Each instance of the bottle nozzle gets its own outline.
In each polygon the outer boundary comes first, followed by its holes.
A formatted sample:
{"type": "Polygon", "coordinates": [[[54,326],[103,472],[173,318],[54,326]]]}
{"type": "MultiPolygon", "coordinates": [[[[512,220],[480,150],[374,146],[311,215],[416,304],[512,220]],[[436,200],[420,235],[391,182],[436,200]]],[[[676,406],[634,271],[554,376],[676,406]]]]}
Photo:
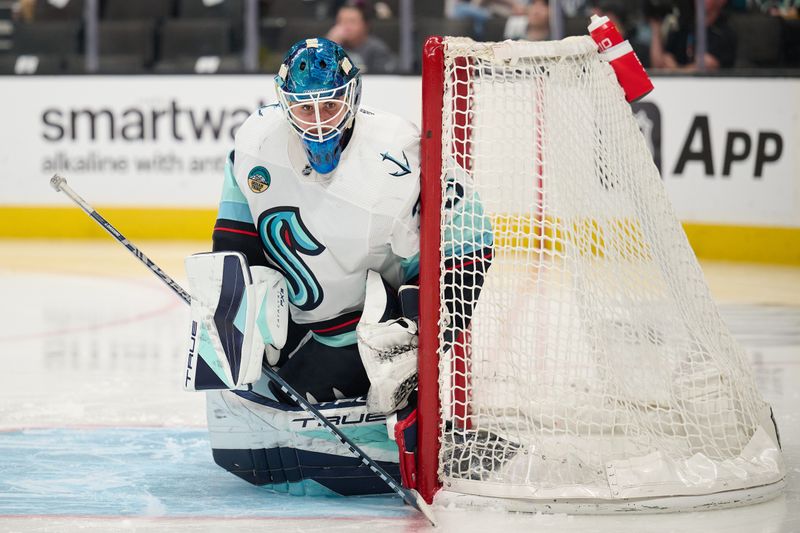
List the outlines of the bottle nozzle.
{"type": "Polygon", "coordinates": [[[590,23],[587,30],[591,33],[596,29],[609,22],[608,17],[604,16],[600,16],[596,14],[592,14],[590,19],[590,23]]]}

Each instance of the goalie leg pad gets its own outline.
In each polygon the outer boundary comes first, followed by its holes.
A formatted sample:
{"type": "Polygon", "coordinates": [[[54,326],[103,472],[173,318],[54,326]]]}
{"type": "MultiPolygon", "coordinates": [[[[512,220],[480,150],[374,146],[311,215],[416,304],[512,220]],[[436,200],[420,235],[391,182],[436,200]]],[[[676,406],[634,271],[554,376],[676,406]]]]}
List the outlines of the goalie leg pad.
{"type": "MultiPolygon", "coordinates": [[[[301,409],[260,398],[250,397],[250,393],[242,391],[210,391],[207,395],[207,408],[209,436],[215,462],[224,469],[251,483],[279,492],[298,496],[383,494],[391,493],[391,489],[358,458],[354,456],[310,415],[301,409]]],[[[322,414],[375,460],[396,480],[400,479],[397,449],[387,433],[385,416],[368,413],[363,398],[324,403],[318,406],[322,414]]]]}
{"type": "Polygon", "coordinates": [[[236,252],[200,253],[189,257],[185,261],[191,296],[191,336],[184,388],[188,390],[233,389],[255,382],[261,374],[262,361],[266,349],[268,358],[277,359],[276,354],[285,342],[288,323],[287,291],[285,279],[279,272],[265,267],[256,267],[251,271],[243,254],[236,252]]]}

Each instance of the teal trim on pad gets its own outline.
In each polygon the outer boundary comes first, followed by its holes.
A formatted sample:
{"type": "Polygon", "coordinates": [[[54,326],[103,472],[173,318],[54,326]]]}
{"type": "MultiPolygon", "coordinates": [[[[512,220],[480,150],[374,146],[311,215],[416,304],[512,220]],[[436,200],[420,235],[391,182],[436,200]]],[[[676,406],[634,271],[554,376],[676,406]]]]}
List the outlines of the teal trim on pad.
{"type": "Polygon", "coordinates": [[[234,386],[230,379],[225,375],[226,373],[222,365],[218,355],[211,342],[209,333],[205,326],[201,323],[198,337],[199,341],[198,354],[214,372],[222,382],[232,388],[234,386]]]}
{"type": "Polygon", "coordinates": [[[288,482],[277,484],[267,484],[260,487],[278,493],[294,496],[323,497],[335,497],[339,498],[345,497],[334,492],[315,481],[308,479],[304,479],[298,482],[288,482]]]}
{"type": "Polygon", "coordinates": [[[355,331],[351,331],[334,336],[322,336],[315,333],[312,333],[313,338],[322,344],[333,347],[340,347],[349,346],[357,344],[357,336],[355,331]]]}
{"type": "MultiPolygon", "coordinates": [[[[387,428],[383,422],[378,424],[364,425],[349,427],[345,425],[340,427],[343,433],[359,446],[364,448],[364,451],[369,454],[370,448],[399,454],[397,443],[389,438],[387,428]]],[[[298,434],[305,438],[320,439],[333,442],[338,442],[338,438],[334,437],[328,430],[318,429],[304,431],[299,431],[298,434]]]]}

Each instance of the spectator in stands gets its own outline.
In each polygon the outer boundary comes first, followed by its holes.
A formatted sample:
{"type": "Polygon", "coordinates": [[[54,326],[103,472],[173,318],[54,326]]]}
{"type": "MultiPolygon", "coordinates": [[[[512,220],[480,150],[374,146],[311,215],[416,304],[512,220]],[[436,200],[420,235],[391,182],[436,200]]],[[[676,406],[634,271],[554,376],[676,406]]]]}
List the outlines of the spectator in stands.
{"type": "Polygon", "coordinates": [[[522,15],[517,16],[513,15],[508,17],[504,29],[504,37],[507,39],[524,39],[534,41],[546,40],[550,38],[550,29],[549,25],[550,19],[549,4],[548,0],[533,0],[525,9],[522,15]]]}
{"type": "MultiPolygon", "coordinates": [[[[680,17],[685,21],[680,23],[678,28],[671,31],[664,38],[661,19],[651,19],[650,24],[652,33],[650,55],[651,67],[687,71],[697,70],[697,59],[695,55],[695,46],[696,42],[694,24],[690,17],[680,17]]],[[[704,61],[706,70],[714,70],[733,67],[736,56],[737,37],[734,31],[728,23],[723,10],[727,0],[705,0],[706,18],[706,36],[707,48],[704,61]]]]}
{"type": "Polygon", "coordinates": [[[457,20],[470,19],[473,21],[473,29],[474,37],[478,40],[483,40],[485,24],[490,18],[494,16],[503,18],[525,16],[528,2],[528,0],[457,0],[453,8],[452,17],[457,20]]]}
{"type": "Polygon", "coordinates": [[[755,0],[755,2],[761,11],[774,16],[778,16],[793,19],[800,17],[800,1],[796,0],[755,0]]]}
{"type": "Polygon", "coordinates": [[[649,39],[645,40],[639,37],[639,29],[631,25],[628,12],[624,3],[617,0],[601,0],[596,7],[592,9],[592,13],[601,16],[606,16],[617,28],[625,39],[630,42],[637,56],[645,67],[649,67],[650,59],[649,39]]]}
{"type": "Polygon", "coordinates": [[[29,22],[33,21],[35,13],[35,8],[36,0],[17,0],[12,6],[14,17],[17,21],[24,22],[29,22]]]}
{"type": "Polygon", "coordinates": [[[547,40],[550,36],[550,29],[549,25],[550,19],[549,8],[549,4],[548,0],[533,0],[527,9],[527,14],[528,22],[526,34],[526,39],[533,41],[547,40]]]}
{"type": "Polygon", "coordinates": [[[391,73],[396,71],[398,64],[396,57],[384,42],[370,33],[369,23],[372,18],[371,6],[365,1],[352,0],[338,10],[335,25],[328,31],[327,38],[341,45],[360,70],[366,73],[391,73]]]}

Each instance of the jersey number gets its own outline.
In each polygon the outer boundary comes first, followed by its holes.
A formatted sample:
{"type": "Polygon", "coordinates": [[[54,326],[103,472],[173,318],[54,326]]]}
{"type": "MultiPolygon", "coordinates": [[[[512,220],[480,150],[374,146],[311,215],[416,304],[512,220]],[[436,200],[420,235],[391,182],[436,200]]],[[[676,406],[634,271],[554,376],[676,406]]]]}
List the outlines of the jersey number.
{"type": "Polygon", "coordinates": [[[268,210],[260,216],[258,226],[261,239],[268,257],[283,273],[287,280],[290,300],[298,309],[311,310],[319,306],[323,298],[323,290],[313,273],[302,259],[300,254],[314,256],[324,252],[325,247],[312,236],[304,224],[296,207],[281,206],[268,210]]]}

